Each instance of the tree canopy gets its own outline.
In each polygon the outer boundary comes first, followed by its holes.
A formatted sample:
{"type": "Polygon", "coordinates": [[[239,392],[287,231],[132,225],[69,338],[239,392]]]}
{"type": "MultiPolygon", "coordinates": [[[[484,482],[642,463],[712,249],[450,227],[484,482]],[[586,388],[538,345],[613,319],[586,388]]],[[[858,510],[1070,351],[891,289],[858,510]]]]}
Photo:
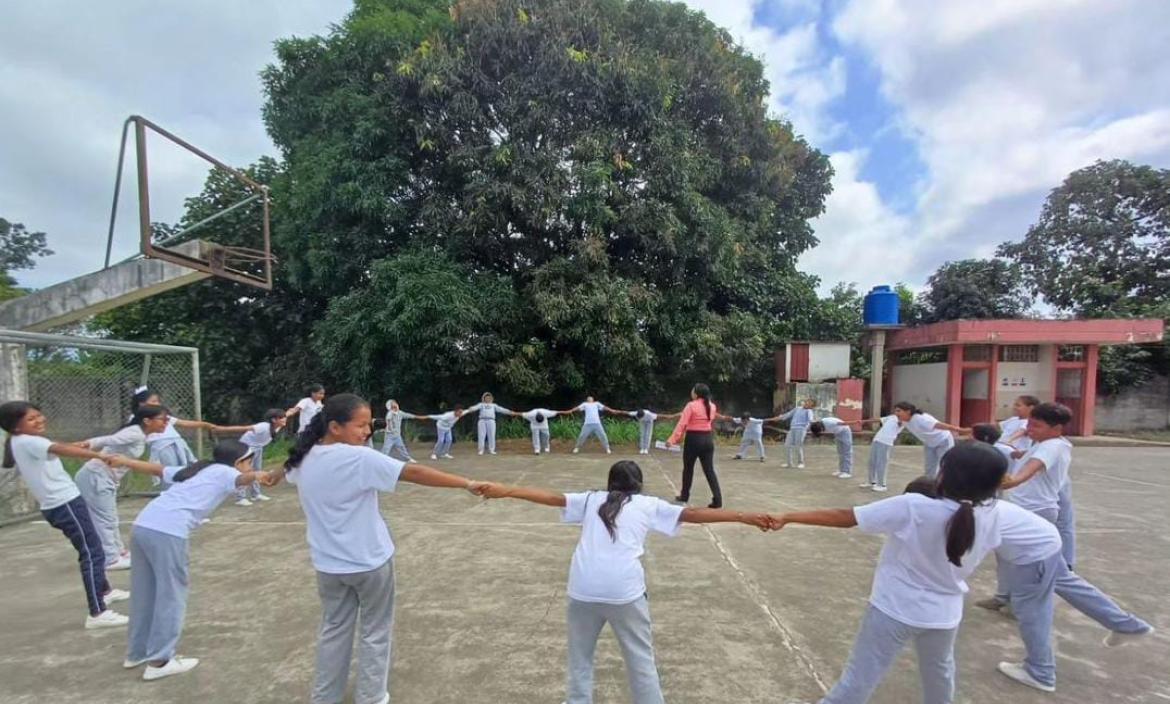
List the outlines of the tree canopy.
{"type": "Polygon", "coordinates": [[[997,319],[1022,317],[1029,310],[1029,299],[1019,280],[1019,274],[1009,263],[999,259],[969,259],[944,263],[929,277],[925,290],[917,297],[921,308],[921,322],[927,323],[960,319],[997,319]]]}
{"type": "Polygon", "coordinates": [[[48,248],[45,232],[30,232],[22,223],[14,223],[0,217],[0,301],[16,297],[22,295],[22,291],[16,288],[16,281],[11,275],[13,271],[29,269],[35,266],[35,258],[52,255],[53,251],[48,248]]]}
{"type": "MultiPolygon", "coordinates": [[[[158,323],[187,344],[210,346],[206,365],[231,369],[207,386],[290,384],[293,373],[363,393],[427,404],[488,389],[509,397],[562,399],[593,392],[618,402],[651,401],[699,380],[753,391],[759,400],[771,398],[772,351],[783,338],[817,339],[835,334],[813,278],[796,270],[796,258],[816,243],[809,221],[822,212],[831,174],[828,159],[767,110],[762,65],[701,14],[662,0],[464,0],[358,0],[352,13],[326,36],[282,40],[276,44],[276,62],[264,72],[266,125],[283,158],[271,168],[274,250],[280,260],[275,291],[264,295],[216,280],[163,296],[110,317],[119,334],[144,333],[158,323]],[[245,377],[256,366],[279,376],[245,377]]],[[[234,193],[229,183],[210,183],[184,219],[193,222],[234,193]]]]}

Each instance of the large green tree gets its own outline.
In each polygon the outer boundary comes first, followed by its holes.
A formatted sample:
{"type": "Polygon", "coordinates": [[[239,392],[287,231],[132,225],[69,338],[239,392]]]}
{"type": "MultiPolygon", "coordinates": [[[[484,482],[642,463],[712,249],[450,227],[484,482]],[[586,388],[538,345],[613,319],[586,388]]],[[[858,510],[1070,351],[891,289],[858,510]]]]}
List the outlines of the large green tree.
{"type": "Polygon", "coordinates": [[[1014,318],[1022,317],[1029,309],[1029,299],[1019,280],[1019,274],[1012,265],[1001,259],[969,259],[945,263],[929,277],[925,290],[919,295],[918,300],[922,307],[922,322],[928,323],[948,320],[1014,318]]]}
{"type": "Polygon", "coordinates": [[[0,217],[0,301],[20,296],[24,292],[16,287],[16,281],[12,276],[13,271],[30,269],[34,266],[36,258],[52,255],[53,251],[48,248],[45,232],[29,231],[22,223],[14,223],[0,217]]]}
{"type": "Polygon", "coordinates": [[[627,398],[659,393],[701,378],[717,383],[769,382],[769,350],[781,337],[817,334],[815,280],[796,271],[795,258],[816,242],[808,222],[822,211],[829,184],[829,161],[766,111],[767,86],[760,63],[699,13],[659,0],[509,0],[449,3],[444,0],[363,1],[329,36],[278,42],[278,62],[265,72],[267,124],[286,161],[289,180],[276,241],[289,282],[312,300],[331,301],[315,329],[315,350],[331,376],[372,393],[414,377],[402,365],[431,369],[442,381],[434,390],[495,384],[514,394],[567,396],[589,391],[627,398]],[[421,345],[428,355],[448,355],[460,364],[422,362],[405,344],[421,345]],[[360,339],[362,354],[342,354],[338,341],[360,339]],[[395,369],[370,369],[380,358],[395,369]],[[416,302],[430,313],[415,315],[416,302]]]}

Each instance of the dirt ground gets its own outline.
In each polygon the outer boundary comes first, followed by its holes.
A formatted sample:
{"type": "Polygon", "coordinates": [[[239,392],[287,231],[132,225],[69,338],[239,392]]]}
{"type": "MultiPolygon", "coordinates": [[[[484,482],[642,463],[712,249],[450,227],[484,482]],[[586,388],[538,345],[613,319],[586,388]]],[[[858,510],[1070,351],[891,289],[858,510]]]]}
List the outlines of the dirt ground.
{"type": "MultiPolygon", "coordinates": [[[[189,674],[147,684],[122,667],[125,630],[85,631],[83,602],[73,551],[61,536],[40,521],[0,529],[0,634],[0,702],[69,704],[198,702],[271,703],[308,700],[319,606],[305,541],[303,518],[292,487],[275,489],[273,501],[247,509],[225,504],[191,540],[191,600],[180,652],[203,661],[189,674]]],[[[398,703],[555,704],[563,700],[565,580],[578,529],[559,524],[556,510],[517,502],[483,502],[462,492],[405,485],[381,502],[395,537],[398,587],[391,694],[398,703]]],[[[739,525],[687,526],[678,538],[653,537],[646,559],[659,669],[667,701],[678,703],[815,701],[839,676],[866,602],[880,540],[851,531],[796,527],[768,535],[739,525]]],[[[970,605],[994,586],[994,567],[991,559],[976,573],[957,649],[959,676],[957,702],[1083,703],[1170,702],[1170,526],[1170,448],[1077,448],[1073,459],[1082,574],[1160,629],[1140,646],[1106,650],[1103,629],[1062,603],[1057,608],[1058,692],[1050,696],[1021,688],[994,671],[999,659],[1019,660],[1023,651],[1014,624],[970,605]]],[[[595,448],[574,457],[562,445],[540,458],[516,452],[478,458],[461,442],[455,459],[440,466],[469,476],[569,491],[603,487],[609,462],[626,456],[642,463],[649,493],[670,499],[679,485],[679,455],[663,452],[642,458],[621,447],[609,458],[595,448]]],[[[767,463],[730,461],[730,448],[721,448],[718,466],[728,507],[756,510],[852,506],[881,497],[830,475],[836,464],[831,445],[810,447],[807,470],[781,470],[776,447],[767,463]]],[[[596,702],[629,702],[621,659],[611,633],[604,633],[597,657],[596,702]]],[[[872,702],[902,704],[920,700],[913,655],[904,653],[872,702]]],[[[898,447],[891,472],[891,486],[900,486],[920,472],[921,449],[898,447]]],[[[124,532],[145,501],[134,498],[121,503],[124,532]]],[[[700,474],[693,501],[704,505],[709,497],[700,474]]],[[[856,465],[865,468],[868,446],[857,447],[856,465]]],[[[114,586],[127,587],[128,572],[112,574],[114,586]]]]}

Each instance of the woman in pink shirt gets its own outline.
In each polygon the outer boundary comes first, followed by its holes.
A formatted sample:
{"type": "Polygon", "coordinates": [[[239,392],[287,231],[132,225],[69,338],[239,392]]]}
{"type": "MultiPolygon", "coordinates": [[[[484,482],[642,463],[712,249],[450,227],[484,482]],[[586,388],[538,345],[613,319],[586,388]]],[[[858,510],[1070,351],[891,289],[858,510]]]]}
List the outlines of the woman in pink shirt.
{"type": "Polygon", "coordinates": [[[677,445],[686,433],[683,445],[683,469],[682,490],[677,500],[684,503],[688,502],[693,479],[695,461],[699,461],[712,493],[710,508],[721,508],[722,504],[721,492],[714,466],[714,438],[712,422],[716,417],[717,411],[715,404],[710,401],[710,389],[706,384],[700,383],[694,386],[691,393],[692,400],[684,409],[674,431],[668,441],[668,445],[677,445]]]}

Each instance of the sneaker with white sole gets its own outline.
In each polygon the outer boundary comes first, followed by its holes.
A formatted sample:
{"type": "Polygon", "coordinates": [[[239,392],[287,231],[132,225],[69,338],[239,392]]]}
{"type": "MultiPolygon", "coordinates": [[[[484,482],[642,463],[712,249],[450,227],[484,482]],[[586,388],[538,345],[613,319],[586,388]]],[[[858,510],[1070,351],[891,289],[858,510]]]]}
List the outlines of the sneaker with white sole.
{"type": "Polygon", "coordinates": [[[253,505],[252,501],[246,498],[242,498],[235,502],[235,505],[243,507],[249,507],[253,505]]]}
{"type": "Polygon", "coordinates": [[[1022,664],[1005,662],[1000,662],[997,667],[998,671],[1013,680],[1026,686],[1045,692],[1050,693],[1055,692],[1055,686],[1042,683],[1030,675],[1022,664]]]}
{"type": "Polygon", "coordinates": [[[132,660],[128,658],[124,660],[122,666],[126,669],[133,669],[143,665],[149,662],[149,658],[146,658],[138,660],[132,660]]]}
{"type": "Polygon", "coordinates": [[[611,450],[607,448],[606,450],[606,454],[608,455],[612,454],[612,452],[611,450]]]}
{"type": "Polygon", "coordinates": [[[836,476],[841,479],[846,479],[846,480],[854,478],[852,474],[844,473],[838,473],[836,476]]]}
{"type": "Polygon", "coordinates": [[[127,556],[121,556],[112,563],[106,565],[105,569],[107,572],[112,571],[122,571],[131,569],[131,559],[127,556]]]}
{"type": "Polygon", "coordinates": [[[805,468],[805,464],[804,463],[800,463],[796,465],[796,468],[800,469],[804,469],[805,468]]]}
{"type": "Polygon", "coordinates": [[[551,448],[545,448],[543,451],[546,453],[550,453],[551,452],[551,448]]]}
{"type": "Polygon", "coordinates": [[[494,456],[498,454],[499,453],[495,450],[491,450],[489,454],[494,456]]]}
{"type": "Polygon", "coordinates": [[[541,451],[539,450],[534,450],[534,454],[536,455],[540,455],[541,453],[541,451]]]}
{"type": "Polygon", "coordinates": [[[1142,638],[1152,635],[1155,631],[1154,627],[1150,626],[1147,630],[1133,633],[1126,633],[1111,631],[1104,640],[1105,647],[1118,647],[1142,638]]]}
{"type": "Polygon", "coordinates": [[[480,456],[484,455],[484,451],[482,450],[477,451],[477,453],[480,456]]]}
{"type": "Polygon", "coordinates": [[[107,609],[97,616],[87,616],[84,627],[88,630],[107,628],[122,627],[127,625],[129,620],[127,616],[112,611],[107,609]]]}
{"type": "Polygon", "coordinates": [[[436,454],[433,454],[429,456],[431,460],[437,460],[438,458],[436,454]]]}
{"type": "Polygon", "coordinates": [[[875,486],[873,483],[869,482],[863,482],[858,485],[859,488],[864,489],[870,489],[874,486],[875,486]]]}
{"type": "Polygon", "coordinates": [[[887,492],[889,488],[885,485],[873,485],[872,490],[873,492],[882,493],[887,492]]]}
{"type": "Polygon", "coordinates": [[[441,456],[444,459],[454,459],[453,455],[449,454],[445,454],[441,456]]]}
{"type": "Polygon", "coordinates": [[[265,502],[270,501],[272,497],[259,493],[253,497],[253,500],[265,502]]]}
{"type": "Polygon", "coordinates": [[[785,463],[781,465],[781,468],[791,468],[791,464],[787,463],[785,463]]]}
{"type": "Polygon", "coordinates": [[[129,591],[118,589],[112,589],[103,596],[103,599],[107,604],[120,602],[129,600],[131,595],[129,591]]]}
{"type": "Polygon", "coordinates": [[[199,660],[195,658],[183,658],[179,656],[175,656],[162,666],[158,667],[151,665],[147,666],[143,674],[143,680],[150,681],[159,679],[174,675],[185,673],[195,668],[198,664],[199,660]]]}

